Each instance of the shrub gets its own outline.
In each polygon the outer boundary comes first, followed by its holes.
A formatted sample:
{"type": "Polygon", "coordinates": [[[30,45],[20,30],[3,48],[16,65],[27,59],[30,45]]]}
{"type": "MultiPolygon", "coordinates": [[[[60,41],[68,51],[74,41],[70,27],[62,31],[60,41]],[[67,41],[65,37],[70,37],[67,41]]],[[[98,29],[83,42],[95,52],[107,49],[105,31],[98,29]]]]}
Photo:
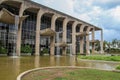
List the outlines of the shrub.
{"type": "Polygon", "coordinates": [[[49,53],[49,50],[45,48],[44,48],[42,52],[43,53],[49,53]]]}
{"type": "Polygon", "coordinates": [[[1,46],[0,47],[0,54],[7,54],[7,49],[1,46]]]}
{"type": "Polygon", "coordinates": [[[119,64],[116,68],[116,69],[120,70],[120,66],[119,64]]]}
{"type": "Polygon", "coordinates": [[[31,49],[30,45],[24,45],[26,46],[21,46],[21,52],[24,53],[32,53],[32,47],[31,49]]]}

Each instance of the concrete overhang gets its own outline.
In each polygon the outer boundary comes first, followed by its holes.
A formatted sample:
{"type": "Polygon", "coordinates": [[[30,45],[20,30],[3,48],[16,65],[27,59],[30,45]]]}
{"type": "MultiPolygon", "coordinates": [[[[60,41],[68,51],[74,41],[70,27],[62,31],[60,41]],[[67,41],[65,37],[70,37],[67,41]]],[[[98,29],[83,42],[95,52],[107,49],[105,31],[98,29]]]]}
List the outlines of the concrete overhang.
{"type": "Polygon", "coordinates": [[[95,26],[92,26],[95,28],[95,31],[98,31],[103,29],[95,26]]]}
{"type": "Polygon", "coordinates": [[[83,32],[76,33],[76,36],[81,36],[79,37],[90,35],[88,33],[84,32],[83,32]]]}
{"type": "Polygon", "coordinates": [[[56,43],[55,46],[64,47],[68,47],[68,45],[64,42],[60,42],[62,43],[56,43]]]}
{"type": "Polygon", "coordinates": [[[94,43],[101,42],[99,40],[91,40],[90,43],[94,43]]]}
{"type": "Polygon", "coordinates": [[[17,7],[15,8],[20,8],[20,7],[23,2],[22,0],[4,0],[0,2],[0,4],[6,4],[10,6],[17,7]]]}
{"type": "Polygon", "coordinates": [[[53,36],[57,33],[55,31],[50,28],[46,28],[48,29],[41,30],[40,33],[41,36],[53,36]]]}
{"type": "MultiPolygon", "coordinates": [[[[15,19],[16,15],[15,15],[6,9],[4,7],[0,12],[0,22],[11,24],[15,24],[15,19]]],[[[26,16],[19,17],[19,22],[20,22],[26,19],[27,16],[28,18],[28,15],[24,15],[26,16]]]]}

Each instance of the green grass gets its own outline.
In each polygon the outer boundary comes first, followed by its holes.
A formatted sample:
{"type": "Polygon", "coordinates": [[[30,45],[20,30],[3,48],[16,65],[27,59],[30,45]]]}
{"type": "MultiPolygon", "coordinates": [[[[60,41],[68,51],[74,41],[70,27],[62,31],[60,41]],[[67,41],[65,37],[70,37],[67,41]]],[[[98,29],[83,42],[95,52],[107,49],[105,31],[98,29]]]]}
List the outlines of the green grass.
{"type": "Polygon", "coordinates": [[[54,69],[48,69],[40,70],[33,72],[30,73],[26,75],[21,79],[24,80],[120,80],[120,73],[116,72],[105,71],[101,70],[91,69],[83,69],[69,68],[63,68],[57,69],[58,68],[54,69]],[[41,72],[46,71],[43,73],[41,72]]]}
{"type": "Polygon", "coordinates": [[[111,61],[120,61],[120,56],[111,56],[99,55],[92,55],[94,56],[90,55],[92,56],[78,56],[79,59],[85,59],[94,60],[98,60],[111,61]]]}

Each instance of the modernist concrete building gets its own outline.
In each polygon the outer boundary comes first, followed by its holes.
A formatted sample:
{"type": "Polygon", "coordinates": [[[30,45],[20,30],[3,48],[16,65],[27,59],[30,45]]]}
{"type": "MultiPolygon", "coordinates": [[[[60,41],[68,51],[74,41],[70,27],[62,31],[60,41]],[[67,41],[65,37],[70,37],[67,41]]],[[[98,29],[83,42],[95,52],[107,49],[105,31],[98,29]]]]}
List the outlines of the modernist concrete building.
{"type": "Polygon", "coordinates": [[[68,53],[73,54],[81,53],[82,54],[84,53],[89,54],[90,52],[90,44],[92,47],[92,53],[94,53],[95,45],[95,31],[101,30],[101,52],[103,52],[103,34],[102,29],[93,25],[73,17],[58,11],[52,9],[42,5],[29,0],[0,0],[0,40],[4,45],[4,47],[8,49],[8,54],[16,52],[16,53],[19,57],[21,54],[21,46],[30,45],[31,48],[34,55],[39,55],[41,54],[41,50],[48,47],[50,55],[54,55],[58,54],[65,55],[68,53]],[[93,40],[90,40],[90,34],[92,38],[91,39],[93,40]]]}

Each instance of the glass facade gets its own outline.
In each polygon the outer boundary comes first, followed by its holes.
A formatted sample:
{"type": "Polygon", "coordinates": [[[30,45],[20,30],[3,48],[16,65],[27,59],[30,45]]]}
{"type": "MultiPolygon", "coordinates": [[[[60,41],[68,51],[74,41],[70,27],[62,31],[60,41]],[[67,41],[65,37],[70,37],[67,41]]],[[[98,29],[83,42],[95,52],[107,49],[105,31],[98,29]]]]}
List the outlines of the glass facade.
{"type": "MultiPolygon", "coordinates": [[[[43,50],[47,49],[50,54],[50,36],[40,36],[40,44],[41,48],[41,52],[42,54],[43,50]]],[[[45,14],[41,17],[41,26],[40,30],[44,30],[48,28],[51,28],[51,16],[49,16],[45,14]]]]}
{"type": "MultiPolygon", "coordinates": [[[[67,26],[67,44],[72,44],[72,23],[68,23],[67,26]]],[[[71,48],[72,50],[72,45],[69,45],[67,48],[67,54],[72,54],[71,48]]]]}
{"type": "MultiPolygon", "coordinates": [[[[1,44],[0,45],[6,49],[7,50],[7,54],[9,55],[13,55],[14,51],[15,53],[16,47],[16,41],[17,35],[16,31],[17,33],[17,29],[15,25],[16,24],[9,24],[6,22],[7,23],[0,22],[0,42],[1,44]]],[[[19,8],[14,7],[6,4],[1,4],[0,6],[0,10],[3,8],[7,9],[7,10],[16,15],[20,14],[19,13],[19,8]]]]}
{"type": "Polygon", "coordinates": [[[35,45],[36,31],[36,21],[37,17],[36,19],[37,15],[36,17],[37,13],[34,13],[26,10],[24,13],[24,15],[30,15],[23,21],[22,30],[22,35],[21,46],[29,45],[32,49],[32,53],[36,52],[35,51],[35,45]]]}
{"type": "MultiPolygon", "coordinates": [[[[57,33],[56,34],[55,43],[61,43],[62,42],[63,34],[63,21],[58,19],[57,19],[55,24],[56,28],[55,26],[55,30],[57,33]],[[57,40],[57,38],[58,38],[58,39],[57,40]]],[[[57,52],[58,48],[60,52],[59,53],[60,56],[62,53],[62,47],[56,46],[55,49],[55,54],[57,54],[57,52]]]]}
{"type": "MultiPolygon", "coordinates": [[[[76,36],[76,53],[80,53],[80,36],[76,36]]],[[[78,24],[76,27],[76,32],[79,33],[80,31],[80,26],[78,24]]]]}
{"type": "MultiPolygon", "coordinates": [[[[59,42],[62,42],[63,32],[63,21],[59,20],[56,20],[55,27],[56,25],[55,30],[57,32],[59,32],[59,42]]],[[[56,38],[55,40],[56,44],[58,42],[56,38]]],[[[57,39],[57,36],[56,37],[57,39]]]]}
{"type": "Polygon", "coordinates": [[[50,17],[43,15],[41,18],[41,30],[48,29],[46,28],[51,28],[51,17],[50,17]]]}
{"type": "Polygon", "coordinates": [[[72,23],[68,23],[67,26],[67,41],[68,45],[70,43],[72,43],[72,23]]]}
{"type": "MultiPolygon", "coordinates": [[[[84,38],[84,53],[86,53],[86,36],[82,37],[84,38]]],[[[83,31],[86,32],[87,30],[87,26],[86,26],[83,31]]]]}

